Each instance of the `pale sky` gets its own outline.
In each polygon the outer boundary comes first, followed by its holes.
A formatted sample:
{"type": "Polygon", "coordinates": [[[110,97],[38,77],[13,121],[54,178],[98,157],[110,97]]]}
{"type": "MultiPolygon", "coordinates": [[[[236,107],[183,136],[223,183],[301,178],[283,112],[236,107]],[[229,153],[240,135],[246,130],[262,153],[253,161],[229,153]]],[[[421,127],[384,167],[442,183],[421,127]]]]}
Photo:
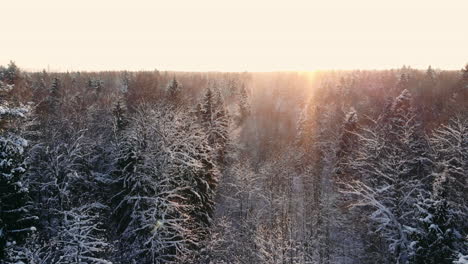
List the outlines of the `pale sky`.
{"type": "Polygon", "coordinates": [[[461,69],[468,61],[468,0],[311,0],[307,1],[291,0],[284,1],[266,0],[174,0],[156,1],[82,0],[78,1],[62,0],[0,0],[2,24],[0,35],[0,65],[5,65],[12,59],[19,67],[31,70],[49,69],[54,70],[129,70],[234,71],[261,71],[294,70],[311,71],[321,69],[379,69],[400,67],[405,64],[417,68],[425,68],[431,64],[434,68],[461,69]]]}

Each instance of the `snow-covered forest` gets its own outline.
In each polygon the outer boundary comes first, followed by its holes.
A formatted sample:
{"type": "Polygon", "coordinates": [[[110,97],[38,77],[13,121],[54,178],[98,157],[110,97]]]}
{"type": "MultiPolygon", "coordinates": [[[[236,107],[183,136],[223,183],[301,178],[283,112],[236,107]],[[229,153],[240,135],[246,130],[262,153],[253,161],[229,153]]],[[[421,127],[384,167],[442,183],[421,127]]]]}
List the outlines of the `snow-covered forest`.
{"type": "Polygon", "coordinates": [[[221,264],[376,264],[468,264],[468,65],[459,72],[436,69],[418,70],[407,67],[395,70],[249,73],[140,71],[136,72],[24,72],[12,62],[0,68],[0,264],[64,264],[79,263],[102,264],[153,264],[166,263],[221,264]]]}

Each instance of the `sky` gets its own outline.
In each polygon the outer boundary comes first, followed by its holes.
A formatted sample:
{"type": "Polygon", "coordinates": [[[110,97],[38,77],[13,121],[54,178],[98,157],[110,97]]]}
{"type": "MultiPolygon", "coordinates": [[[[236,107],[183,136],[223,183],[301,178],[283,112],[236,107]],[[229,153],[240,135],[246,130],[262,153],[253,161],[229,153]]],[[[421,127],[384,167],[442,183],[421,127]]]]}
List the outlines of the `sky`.
{"type": "Polygon", "coordinates": [[[468,0],[307,0],[288,0],[284,1],[268,0],[176,0],[154,1],[84,0],[77,1],[63,0],[0,0],[2,23],[0,35],[0,65],[7,65],[11,59],[20,67],[27,70],[73,71],[82,70],[154,70],[201,71],[307,71],[331,69],[375,69],[396,68],[404,65],[419,68],[461,69],[468,61],[468,26],[466,22],[468,7],[468,0]]]}

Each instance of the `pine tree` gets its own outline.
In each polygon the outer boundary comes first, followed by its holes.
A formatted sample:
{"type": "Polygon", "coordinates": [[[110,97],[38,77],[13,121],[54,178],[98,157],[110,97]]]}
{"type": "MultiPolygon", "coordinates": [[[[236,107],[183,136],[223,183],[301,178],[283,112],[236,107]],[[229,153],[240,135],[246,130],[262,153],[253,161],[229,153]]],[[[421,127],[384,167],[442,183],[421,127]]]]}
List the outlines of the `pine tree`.
{"type": "Polygon", "coordinates": [[[15,84],[15,83],[19,77],[20,73],[20,70],[13,61],[10,61],[9,65],[5,68],[1,66],[0,69],[0,81],[3,82],[8,85],[12,85],[15,84]]]}
{"type": "Polygon", "coordinates": [[[182,99],[182,85],[177,81],[175,77],[169,82],[169,83],[167,87],[166,93],[169,100],[173,102],[177,102],[182,99]]]}
{"type": "MultiPolygon", "coordinates": [[[[362,241],[367,241],[372,238],[367,235],[368,223],[363,215],[363,210],[349,210],[349,204],[352,204],[354,198],[347,195],[338,195],[333,201],[334,215],[333,224],[337,226],[334,232],[338,240],[335,247],[337,252],[339,247],[343,248],[343,253],[339,253],[343,259],[349,258],[354,259],[359,259],[359,261],[364,263],[375,261],[373,254],[368,249],[366,244],[362,245],[362,241]],[[352,254],[344,253],[345,249],[353,251],[352,254]],[[359,243],[353,243],[349,239],[359,243]],[[355,256],[361,255],[359,258],[355,256]]],[[[358,116],[356,111],[352,106],[350,110],[346,115],[338,138],[334,170],[334,177],[333,181],[335,189],[340,191],[345,184],[356,180],[356,171],[353,170],[353,163],[357,157],[357,150],[359,147],[359,134],[362,129],[358,122],[358,116]]]]}
{"type": "Polygon", "coordinates": [[[431,66],[428,66],[428,69],[426,71],[426,77],[431,83],[435,83],[436,81],[436,73],[432,68],[431,66]]]}
{"type": "Polygon", "coordinates": [[[215,118],[216,136],[216,144],[218,147],[218,155],[217,159],[218,159],[220,163],[224,163],[227,153],[227,149],[229,142],[229,118],[227,110],[225,104],[224,100],[219,90],[217,90],[216,97],[215,106],[216,110],[214,118],[215,118]]]}
{"type": "Polygon", "coordinates": [[[120,132],[123,131],[128,124],[128,121],[126,115],[126,111],[123,100],[119,99],[115,105],[113,110],[114,120],[114,129],[116,132],[120,132]]]}
{"type": "MultiPolygon", "coordinates": [[[[28,145],[27,141],[12,131],[8,126],[11,120],[24,117],[28,109],[11,107],[7,102],[1,101],[0,104],[0,199],[0,260],[5,258],[9,246],[22,244],[29,233],[36,230],[33,224],[36,218],[33,214],[27,183],[24,178],[27,167],[25,163],[25,149],[28,145]]],[[[7,96],[6,94],[13,89],[13,84],[6,84],[0,83],[0,92],[4,96],[0,99],[5,100],[7,96]]]]}
{"type": "Polygon", "coordinates": [[[317,127],[318,117],[318,113],[320,109],[315,105],[311,99],[303,109],[301,113],[297,124],[297,128],[296,145],[306,149],[310,147],[312,143],[317,141],[318,134],[319,128],[317,127]]]}
{"type": "Polygon", "coordinates": [[[5,134],[0,137],[0,157],[3,161],[0,170],[2,175],[0,177],[0,260],[4,257],[5,246],[11,244],[22,243],[27,234],[36,229],[32,225],[34,218],[31,211],[31,206],[27,187],[24,182],[23,177],[26,167],[24,163],[24,148],[28,145],[25,140],[12,134],[5,134]]]}
{"type": "Polygon", "coordinates": [[[336,171],[338,178],[342,179],[351,176],[349,170],[349,166],[350,162],[353,158],[353,152],[358,140],[357,132],[359,131],[358,118],[355,108],[351,108],[351,109],[346,116],[345,119],[340,137],[340,140],[338,144],[337,159],[336,171]]]}
{"type": "Polygon", "coordinates": [[[248,94],[244,84],[242,84],[242,86],[239,91],[239,104],[238,102],[239,110],[239,120],[238,122],[239,124],[243,123],[250,114],[251,111],[249,102],[248,101],[248,94]]]}
{"type": "Polygon", "coordinates": [[[87,100],[90,100],[89,104],[90,103],[96,103],[96,102],[100,97],[103,92],[104,88],[104,81],[100,79],[90,78],[88,81],[88,83],[87,100]]]}
{"type": "Polygon", "coordinates": [[[210,150],[203,131],[183,114],[170,107],[164,106],[159,106],[153,109],[148,108],[138,112],[126,134],[121,149],[122,156],[120,160],[122,191],[121,199],[115,209],[122,246],[126,249],[122,257],[124,261],[134,260],[138,262],[149,263],[163,263],[185,259],[192,255],[198,244],[207,233],[206,228],[210,225],[213,208],[214,190],[217,180],[216,168],[210,159],[210,150]]]}
{"type": "Polygon", "coordinates": [[[201,107],[201,118],[202,122],[208,126],[212,126],[213,122],[214,112],[215,112],[214,101],[215,101],[213,92],[212,92],[211,88],[208,88],[202,100],[201,107]]]}
{"type": "Polygon", "coordinates": [[[452,119],[451,119],[447,125],[443,125],[435,131],[430,139],[431,146],[433,147],[434,151],[432,158],[436,164],[435,169],[439,172],[445,171],[447,175],[448,186],[449,190],[447,199],[452,203],[462,209],[466,215],[468,211],[466,203],[468,196],[466,189],[468,182],[466,175],[468,174],[468,119],[461,117],[457,117],[452,119]]]}
{"type": "Polygon", "coordinates": [[[402,73],[400,76],[400,77],[397,84],[398,92],[405,90],[410,88],[410,76],[406,73],[402,73]]]}
{"type": "Polygon", "coordinates": [[[296,138],[296,145],[300,151],[299,156],[300,164],[309,164],[307,166],[300,168],[300,172],[304,175],[302,179],[305,191],[304,195],[305,211],[304,215],[306,224],[305,236],[306,242],[304,253],[309,259],[318,263],[330,263],[332,250],[330,234],[333,202],[331,197],[333,196],[330,180],[332,176],[335,157],[336,155],[334,145],[330,143],[335,141],[333,133],[324,133],[327,131],[334,131],[336,128],[334,121],[339,119],[336,117],[338,113],[336,105],[332,105],[324,107],[319,107],[310,100],[308,104],[304,107],[298,122],[298,132],[296,138]]]}
{"type": "Polygon", "coordinates": [[[468,101],[468,64],[466,64],[465,69],[464,67],[461,71],[461,75],[459,80],[455,87],[454,91],[451,96],[451,101],[452,99],[451,105],[450,107],[455,109],[457,113],[458,112],[464,113],[467,112],[468,108],[465,103],[466,102],[468,101]]]}
{"type": "Polygon", "coordinates": [[[415,242],[412,243],[412,250],[415,252],[411,255],[415,264],[452,264],[462,246],[462,237],[457,227],[457,223],[461,214],[452,208],[447,198],[449,190],[447,172],[443,171],[444,172],[436,174],[433,186],[432,194],[430,198],[422,199],[418,204],[419,213],[417,216],[419,227],[415,233],[415,242]]]}
{"type": "Polygon", "coordinates": [[[465,69],[464,67],[461,71],[462,75],[460,81],[460,88],[465,89],[465,90],[468,89],[468,64],[466,64],[465,69]]]}
{"type": "Polygon", "coordinates": [[[374,224],[377,234],[385,240],[394,259],[400,263],[407,263],[410,251],[410,238],[412,220],[416,212],[412,205],[416,202],[417,197],[427,191],[427,184],[424,180],[429,173],[431,164],[427,154],[427,144],[421,134],[412,105],[412,97],[408,91],[404,90],[392,103],[389,110],[378,118],[375,127],[364,129],[360,136],[359,142],[360,148],[355,159],[352,164],[352,168],[360,178],[348,185],[350,191],[344,192],[356,196],[357,200],[356,206],[368,206],[373,209],[369,211],[369,218],[374,224]]]}
{"type": "Polygon", "coordinates": [[[466,193],[468,165],[468,123],[466,118],[457,117],[450,120],[448,124],[436,129],[430,139],[431,145],[434,151],[431,157],[435,164],[433,176],[434,180],[432,194],[432,196],[422,201],[419,206],[421,212],[420,221],[420,227],[421,231],[416,234],[415,257],[421,263],[426,259],[434,259],[433,263],[449,263],[460,255],[462,256],[468,254],[466,248],[463,244],[463,238],[467,236],[468,225],[465,220],[468,216],[468,208],[466,204],[468,197],[466,193]]]}
{"type": "Polygon", "coordinates": [[[420,96],[425,103],[425,104],[421,106],[425,111],[425,112],[429,112],[434,109],[434,103],[436,99],[435,97],[436,95],[437,77],[436,73],[432,68],[430,65],[426,71],[426,72],[422,85],[420,92],[420,96]]]}
{"type": "Polygon", "coordinates": [[[205,129],[208,137],[208,141],[215,152],[216,158],[220,163],[224,162],[229,139],[229,117],[221,94],[218,89],[214,94],[209,87],[200,105],[200,109],[198,111],[200,115],[201,124],[205,129]]]}
{"type": "MultiPolygon", "coordinates": [[[[41,143],[33,145],[30,151],[28,178],[33,179],[31,185],[34,190],[30,193],[34,199],[34,205],[40,217],[40,227],[45,231],[40,233],[38,239],[39,244],[32,241],[27,250],[34,253],[32,257],[42,259],[49,259],[47,263],[73,263],[78,258],[89,258],[81,261],[88,263],[105,263],[108,256],[106,252],[110,247],[102,231],[94,228],[102,228],[101,223],[105,223],[105,218],[108,213],[100,204],[106,196],[106,185],[109,181],[104,163],[108,162],[105,155],[98,156],[99,151],[94,142],[85,137],[85,131],[78,131],[54,132],[54,140],[50,141],[41,137],[41,143]],[[90,258],[94,258],[91,262],[90,258]]],[[[47,128],[51,130],[57,128],[47,128]]]]}
{"type": "Polygon", "coordinates": [[[53,116],[57,114],[59,110],[60,104],[61,84],[60,79],[56,78],[54,78],[52,82],[51,86],[49,90],[49,94],[46,100],[47,108],[47,112],[48,114],[53,116]]]}

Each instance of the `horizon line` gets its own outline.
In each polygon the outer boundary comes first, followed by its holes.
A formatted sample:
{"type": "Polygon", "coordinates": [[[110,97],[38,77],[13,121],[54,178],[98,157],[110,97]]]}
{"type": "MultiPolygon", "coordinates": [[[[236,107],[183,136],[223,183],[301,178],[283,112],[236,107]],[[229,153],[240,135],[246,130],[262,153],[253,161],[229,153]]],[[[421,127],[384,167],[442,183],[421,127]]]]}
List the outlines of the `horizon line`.
{"type": "MultiPolygon", "coordinates": [[[[10,61],[13,62],[23,71],[32,73],[45,71],[50,73],[85,72],[122,72],[126,71],[131,72],[149,72],[153,71],[164,72],[176,72],[187,73],[191,72],[202,73],[263,73],[290,72],[309,73],[333,71],[375,71],[398,70],[405,68],[416,70],[426,70],[430,67],[435,70],[444,71],[461,71],[468,63],[459,67],[449,67],[445,68],[429,65],[425,67],[415,67],[411,65],[405,64],[395,67],[358,67],[354,68],[348,67],[338,68],[340,67],[332,68],[325,68],[327,67],[311,69],[291,69],[283,68],[285,69],[257,70],[237,70],[209,69],[205,70],[185,69],[161,69],[157,67],[152,68],[130,69],[121,68],[121,69],[91,69],[63,69],[49,66],[40,68],[32,67],[24,67],[12,60],[10,61]]],[[[0,64],[0,66],[5,66],[9,64],[0,64]]]]}

